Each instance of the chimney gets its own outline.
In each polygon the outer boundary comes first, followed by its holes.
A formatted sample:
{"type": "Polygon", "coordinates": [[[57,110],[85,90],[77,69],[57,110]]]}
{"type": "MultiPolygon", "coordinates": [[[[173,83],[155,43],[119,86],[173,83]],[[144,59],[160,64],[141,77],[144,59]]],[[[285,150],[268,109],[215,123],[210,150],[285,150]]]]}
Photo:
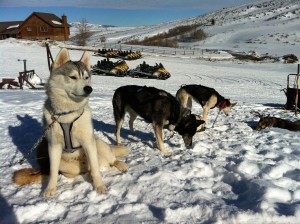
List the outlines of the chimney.
{"type": "Polygon", "coordinates": [[[62,24],[64,28],[64,39],[67,40],[69,39],[69,35],[70,35],[69,29],[67,21],[67,17],[68,16],[64,15],[62,17],[62,24]]]}
{"type": "Polygon", "coordinates": [[[64,15],[62,17],[62,22],[63,26],[66,26],[67,24],[67,17],[68,16],[64,15]]]}

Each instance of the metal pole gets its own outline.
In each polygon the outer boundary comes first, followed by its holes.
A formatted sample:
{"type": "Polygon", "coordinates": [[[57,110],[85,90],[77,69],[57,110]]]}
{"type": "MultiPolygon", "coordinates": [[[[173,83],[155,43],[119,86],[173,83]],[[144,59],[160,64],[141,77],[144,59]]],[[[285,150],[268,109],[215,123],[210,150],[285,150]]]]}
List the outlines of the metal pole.
{"type": "Polygon", "coordinates": [[[26,66],[26,62],[27,60],[26,59],[20,60],[22,59],[18,59],[18,61],[23,61],[24,67],[24,74],[22,77],[21,75],[19,76],[20,88],[23,89],[23,76],[25,79],[27,69],[26,66]]]}
{"type": "Polygon", "coordinates": [[[27,69],[26,66],[26,61],[28,60],[25,59],[23,60],[24,64],[24,73],[26,74],[27,69]]]}
{"type": "Polygon", "coordinates": [[[296,79],[296,90],[295,105],[295,114],[297,117],[298,104],[298,100],[299,88],[299,84],[300,68],[300,64],[298,64],[298,67],[296,79]]]}

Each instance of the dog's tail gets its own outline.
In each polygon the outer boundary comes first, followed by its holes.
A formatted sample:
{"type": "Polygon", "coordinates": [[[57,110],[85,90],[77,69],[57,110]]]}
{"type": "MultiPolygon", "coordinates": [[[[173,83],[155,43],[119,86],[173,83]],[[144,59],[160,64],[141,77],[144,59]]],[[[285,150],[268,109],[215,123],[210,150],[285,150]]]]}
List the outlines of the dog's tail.
{"type": "Polygon", "coordinates": [[[33,168],[25,168],[15,172],[13,178],[14,183],[20,186],[35,183],[39,183],[43,181],[47,176],[41,172],[41,170],[33,168]]]}
{"type": "Polygon", "coordinates": [[[117,158],[120,158],[128,156],[129,152],[128,154],[128,150],[125,146],[117,145],[110,145],[110,147],[113,152],[117,158]]]}

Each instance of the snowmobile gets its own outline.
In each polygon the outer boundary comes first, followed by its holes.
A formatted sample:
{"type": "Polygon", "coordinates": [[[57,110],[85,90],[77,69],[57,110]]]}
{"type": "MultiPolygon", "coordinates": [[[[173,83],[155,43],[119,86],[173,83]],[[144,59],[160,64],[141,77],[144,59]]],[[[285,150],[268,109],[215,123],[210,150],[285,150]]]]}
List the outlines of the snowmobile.
{"type": "Polygon", "coordinates": [[[97,75],[101,75],[112,76],[122,77],[126,75],[129,68],[127,64],[124,60],[118,60],[117,62],[113,62],[108,59],[110,58],[107,58],[97,62],[97,64],[92,67],[92,73],[97,75]]]}
{"type": "Polygon", "coordinates": [[[148,65],[145,61],[143,63],[139,65],[134,69],[128,71],[128,76],[130,76],[134,78],[143,78],[156,79],[160,79],[164,80],[169,78],[171,76],[170,74],[164,67],[161,63],[157,64],[157,63],[153,66],[148,65]]]}
{"type": "Polygon", "coordinates": [[[103,48],[102,50],[98,49],[97,53],[95,53],[95,56],[100,56],[108,58],[116,58],[118,56],[118,52],[112,49],[107,49],[103,48]]]}
{"type": "Polygon", "coordinates": [[[132,52],[131,50],[129,51],[119,51],[118,54],[118,58],[121,58],[125,60],[135,60],[141,58],[142,56],[141,52],[132,52]]]}
{"type": "Polygon", "coordinates": [[[124,51],[109,49],[101,49],[103,50],[98,49],[98,51],[93,55],[98,56],[100,56],[108,58],[119,58],[125,60],[133,60],[141,58],[142,56],[141,52],[132,52],[131,50],[129,51],[124,51]]]}

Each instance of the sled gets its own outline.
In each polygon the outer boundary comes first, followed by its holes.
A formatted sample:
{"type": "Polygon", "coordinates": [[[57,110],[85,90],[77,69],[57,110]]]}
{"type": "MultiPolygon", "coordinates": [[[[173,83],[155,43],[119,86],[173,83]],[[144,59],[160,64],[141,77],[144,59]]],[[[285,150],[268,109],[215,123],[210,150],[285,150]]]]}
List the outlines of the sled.
{"type": "Polygon", "coordinates": [[[0,89],[14,89],[18,88],[22,89],[25,87],[24,86],[28,88],[37,90],[42,89],[44,89],[44,84],[42,79],[36,74],[34,70],[25,70],[27,71],[19,72],[19,77],[14,79],[15,78],[3,78],[1,83],[0,81],[0,89]]]}
{"type": "Polygon", "coordinates": [[[113,62],[109,60],[109,58],[96,62],[98,63],[92,67],[92,73],[95,75],[115,76],[119,77],[123,77],[127,75],[127,72],[129,68],[127,64],[124,60],[118,60],[117,62],[113,62]]]}
{"type": "Polygon", "coordinates": [[[145,60],[143,63],[139,65],[134,69],[128,71],[128,76],[135,78],[140,78],[159,79],[164,80],[168,79],[171,75],[170,74],[164,67],[161,63],[157,64],[157,63],[153,66],[151,66],[145,63],[145,60]]]}
{"type": "Polygon", "coordinates": [[[287,101],[285,105],[285,109],[289,110],[293,110],[294,109],[296,111],[300,109],[300,90],[299,92],[300,84],[300,63],[298,66],[298,74],[289,74],[287,77],[287,88],[283,90],[287,98],[287,101]]]}

